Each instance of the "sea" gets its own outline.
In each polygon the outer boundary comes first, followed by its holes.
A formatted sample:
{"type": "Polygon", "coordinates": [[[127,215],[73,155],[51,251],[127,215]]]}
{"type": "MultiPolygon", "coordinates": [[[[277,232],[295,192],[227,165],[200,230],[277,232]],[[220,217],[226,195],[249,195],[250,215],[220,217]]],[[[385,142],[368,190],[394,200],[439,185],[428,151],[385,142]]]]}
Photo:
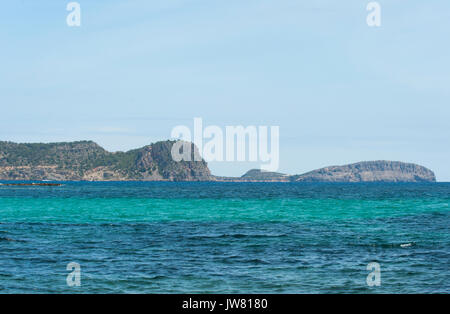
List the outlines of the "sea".
{"type": "Polygon", "coordinates": [[[193,182],[64,182],[60,187],[30,186],[0,186],[0,293],[295,293],[450,293],[450,183],[233,183],[193,182]]]}

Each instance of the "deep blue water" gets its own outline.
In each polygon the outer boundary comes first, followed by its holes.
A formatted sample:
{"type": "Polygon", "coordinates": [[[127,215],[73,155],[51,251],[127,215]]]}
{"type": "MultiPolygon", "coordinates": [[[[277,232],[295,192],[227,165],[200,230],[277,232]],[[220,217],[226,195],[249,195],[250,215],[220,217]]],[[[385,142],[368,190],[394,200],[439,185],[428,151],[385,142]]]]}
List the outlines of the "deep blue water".
{"type": "Polygon", "coordinates": [[[450,210],[450,183],[422,184],[219,183],[82,183],[72,182],[60,187],[0,187],[0,293],[339,293],[450,293],[450,210]],[[81,268],[81,287],[68,287],[66,265],[71,262],[77,262],[81,268]],[[366,267],[371,261],[380,264],[381,286],[368,287],[366,278],[370,272],[366,267]]]}

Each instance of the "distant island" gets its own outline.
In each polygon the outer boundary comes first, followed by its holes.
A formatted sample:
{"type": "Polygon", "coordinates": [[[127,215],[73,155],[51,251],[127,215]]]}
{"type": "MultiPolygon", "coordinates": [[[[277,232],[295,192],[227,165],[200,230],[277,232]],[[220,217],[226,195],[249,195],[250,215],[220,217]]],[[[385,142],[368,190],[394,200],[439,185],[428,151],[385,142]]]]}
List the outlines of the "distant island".
{"type": "MultiPolygon", "coordinates": [[[[290,175],[253,169],[240,177],[222,177],[212,175],[205,161],[174,161],[171,156],[171,150],[175,141],[162,141],[137,149],[124,152],[108,152],[93,141],[80,141],[76,142],[19,144],[11,142],[0,142],[0,180],[98,181],[212,181],[235,182],[436,182],[435,174],[431,170],[419,165],[395,161],[367,161],[341,166],[331,166],[298,175],[290,175]]],[[[198,153],[196,147],[192,144],[192,154],[198,153]]]]}
{"type": "Polygon", "coordinates": [[[286,175],[275,173],[266,173],[262,171],[254,169],[246,173],[242,178],[259,180],[264,179],[268,181],[310,182],[436,182],[435,174],[430,170],[422,166],[414,164],[395,161],[382,161],[367,161],[341,166],[330,166],[299,175],[286,175]]]}

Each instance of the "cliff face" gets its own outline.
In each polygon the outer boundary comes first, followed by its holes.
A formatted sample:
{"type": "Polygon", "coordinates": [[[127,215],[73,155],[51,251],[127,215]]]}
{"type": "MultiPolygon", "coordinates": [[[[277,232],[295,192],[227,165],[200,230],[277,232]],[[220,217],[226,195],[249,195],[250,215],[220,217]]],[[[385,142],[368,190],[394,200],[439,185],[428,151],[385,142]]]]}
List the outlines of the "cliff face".
{"type": "MultiPolygon", "coordinates": [[[[171,156],[171,149],[175,141],[158,142],[133,151],[109,153],[94,142],[82,141],[83,142],[40,144],[19,144],[8,142],[0,142],[0,180],[59,180],[63,181],[74,180],[104,181],[121,180],[157,180],[180,181],[204,181],[213,179],[205,161],[186,161],[174,162],[171,156]]],[[[195,152],[196,147],[192,146],[195,152]]]]}
{"type": "Polygon", "coordinates": [[[316,170],[300,175],[292,176],[292,181],[311,182],[436,182],[435,174],[430,170],[422,166],[415,164],[391,161],[367,161],[341,166],[335,166],[327,167],[316,170]]]}
{"type": "Polygon", "coordinates": [[[150,146],[147,146],[144,151],[139,154],[137,164],[142,165],[139,169],[142,171],[148,168],[147,163],[153,163],[161,176],[165,179],[173,181],[204,181],[213,180],[213,176],[211,174],[206,162],[204,160],[200,161],[194,161],[194,155],[199,155],[197,147],[193,144],[191,144],[191,161],[183,161],[177,162],[172,159],[171,152],[174,141],[165,141],[163,142],[158,142],[150,146]]]}

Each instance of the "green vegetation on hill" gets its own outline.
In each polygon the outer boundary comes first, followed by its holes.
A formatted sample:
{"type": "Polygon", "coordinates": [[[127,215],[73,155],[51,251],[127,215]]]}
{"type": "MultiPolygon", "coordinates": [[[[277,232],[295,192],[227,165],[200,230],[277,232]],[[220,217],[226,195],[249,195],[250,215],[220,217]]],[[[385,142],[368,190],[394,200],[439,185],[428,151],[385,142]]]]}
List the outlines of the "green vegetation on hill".
{"type": "Polygon", "coordinates": [[[171,158],[171,151],[174,141],[168,141],[158,142],[142,148],[124,152],[108,152],[97,144],[91,141],[82,141],[69,143],[29,144],[20,144],[9,142],[0,142],[0,167],[14,167],[13,171],[0,173],[0,179],[37,179],[60,178],[70,180],[82,180],[86,175],[98,173],[96,179],[145,180],[205,180],[211,177],[209,170],[205,162],[186,161],[176,162],[171,158]],[[42,167],[52,167],[56,170],[42,170],[42,167]]]}

